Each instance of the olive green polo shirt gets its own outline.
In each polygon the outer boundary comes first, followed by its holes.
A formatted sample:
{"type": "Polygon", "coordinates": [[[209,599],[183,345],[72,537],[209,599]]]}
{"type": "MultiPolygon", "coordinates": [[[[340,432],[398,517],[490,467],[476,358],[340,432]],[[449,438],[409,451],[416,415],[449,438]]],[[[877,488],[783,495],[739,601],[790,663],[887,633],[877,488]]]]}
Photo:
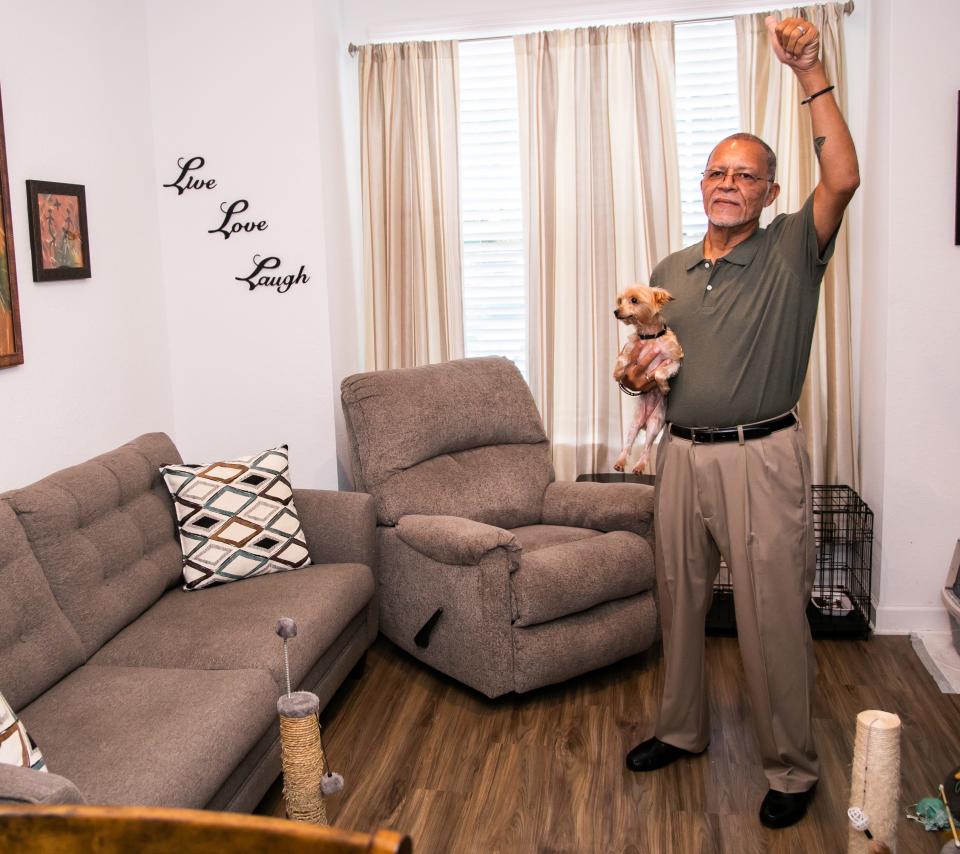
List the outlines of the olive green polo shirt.
{"type": "Polygon", "coordinates": [[[727,427],[769,419],[792,409],[799,400],[808,362],[818,305],[820,284],[836,238],[834,234],[823,253],[819,253],[813,218],[813,196],[794,214],[777,216],[766,229],[761,228],[715,263],[704,259],[702,242],[668,256],[652,271],[651,284],[667,289],[674,298],[663,311],[667,321],[676,334],[684,351],[684,361],[667,398],[667,419],[679,425],[727,427]]]}

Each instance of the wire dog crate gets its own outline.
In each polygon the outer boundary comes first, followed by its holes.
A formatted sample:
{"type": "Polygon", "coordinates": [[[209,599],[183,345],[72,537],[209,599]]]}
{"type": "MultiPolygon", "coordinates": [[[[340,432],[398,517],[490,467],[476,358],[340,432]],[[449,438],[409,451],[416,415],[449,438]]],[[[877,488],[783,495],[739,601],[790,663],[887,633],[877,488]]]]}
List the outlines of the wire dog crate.
{"type": "MultiPolygon", "coordinates": [[[[814,485],[811,490],[817,554],[816,574],[812,596],[807,608],[807,615],[813,636],[867,638],[874,615],[870,596],[872,564],[873,513],[856,492],[848,486],[814,485]]],[[[736,634],[732,579],[726,564],[722,563],[714,588],[713,603],[707,617],[706,628],[710,634],[736,634]]]]}

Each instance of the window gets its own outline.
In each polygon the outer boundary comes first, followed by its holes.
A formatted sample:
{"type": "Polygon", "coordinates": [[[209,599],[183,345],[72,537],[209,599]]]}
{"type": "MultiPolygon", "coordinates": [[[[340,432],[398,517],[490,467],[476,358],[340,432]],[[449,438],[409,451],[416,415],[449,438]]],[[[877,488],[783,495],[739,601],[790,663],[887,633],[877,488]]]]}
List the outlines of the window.
{"type": "Polygon", "coordinates": [[[460,42],[460,152],[463,259],[464,342],[466,356],[502,355],[512,359],[527,378],[527,313],[516,74],[513,39],[460,42]]]}
{"type": "MultiPolygon", "coordinates": [[[[525,275],[516,65],[512,38],[460,42],[460,153],[463,259],[464,342],[466,356],[503,355],[513,360],[526,378],[528,369],[527,302],[525,275]]],[[[700,176],[712,147],[722,138],[740,129],[735,25],[732,19],[677,24],[675,28],[676,120],[681,191],[683,245],[701,241],[707,226],[700,191],[700,176]]]]}
{"type": "Polygon", "coordinates": [[[700,241],[706,232],[707,222],[703,209],[700,188],[700,178],[710,152],[719,140],[740,130],[736,34],[733,19],[675,24],[676,120],[681,191],[682,233],[684,246],[700,241]]]}

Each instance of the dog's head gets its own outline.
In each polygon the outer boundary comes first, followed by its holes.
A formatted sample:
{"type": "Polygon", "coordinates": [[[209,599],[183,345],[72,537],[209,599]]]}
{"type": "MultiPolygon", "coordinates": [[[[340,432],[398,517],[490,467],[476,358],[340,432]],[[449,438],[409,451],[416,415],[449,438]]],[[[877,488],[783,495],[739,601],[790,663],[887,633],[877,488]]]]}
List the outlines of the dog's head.
{"type": "Polygon", "coordinates": [[[673,299],[672,295],[664,289],[636,284],[625,290],[617,297],[617,305],[614,311],[615,317],[626,324],[637,326],[642,325],[648,325],[654,323],[662,308],[665,304],[673,299]]]}

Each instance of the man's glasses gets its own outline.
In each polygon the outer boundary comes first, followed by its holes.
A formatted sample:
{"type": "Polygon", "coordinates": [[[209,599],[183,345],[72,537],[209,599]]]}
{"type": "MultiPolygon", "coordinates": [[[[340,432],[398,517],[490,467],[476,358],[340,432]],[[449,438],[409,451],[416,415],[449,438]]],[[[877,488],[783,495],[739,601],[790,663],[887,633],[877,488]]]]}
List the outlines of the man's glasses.
{"type": "Polygon", "coordinates": [[[736,186],[743,188],[750,188],[754,187],[759,183],[774,183],[773,179],[762,178],[749,172],[714,169],[707,169],[702,174],[703,179],[709,183],[717,183],[722,182],[727,175],[731,175],[732,179],[736,186]]]}

